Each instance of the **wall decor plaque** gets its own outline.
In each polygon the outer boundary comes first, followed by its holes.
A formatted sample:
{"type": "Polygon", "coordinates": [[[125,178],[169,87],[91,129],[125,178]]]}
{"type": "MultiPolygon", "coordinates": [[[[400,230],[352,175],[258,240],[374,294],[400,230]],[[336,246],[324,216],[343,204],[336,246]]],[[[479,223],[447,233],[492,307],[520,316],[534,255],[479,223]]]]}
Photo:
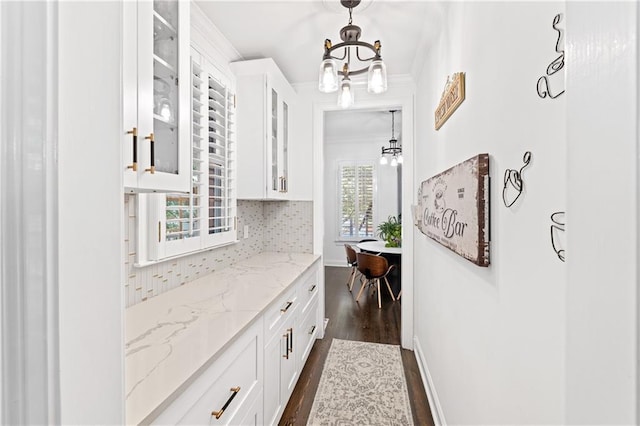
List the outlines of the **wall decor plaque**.
{"type": "Polygon", "coordinates": [[[465,73],[461,72],[457,72],[447,78],[447,82],[439,103],[435,111],[435,129],[438,130],[448,119],[465,99],[465,73]]]}
{"type": "Polygon", "coordinates": [[[489,176],[489,154],[480,154],[422,182],[418,195],[418,203],[417,226],[424,234],[463,257],[479,266],[489,266],[490,242],[489,176]]]}

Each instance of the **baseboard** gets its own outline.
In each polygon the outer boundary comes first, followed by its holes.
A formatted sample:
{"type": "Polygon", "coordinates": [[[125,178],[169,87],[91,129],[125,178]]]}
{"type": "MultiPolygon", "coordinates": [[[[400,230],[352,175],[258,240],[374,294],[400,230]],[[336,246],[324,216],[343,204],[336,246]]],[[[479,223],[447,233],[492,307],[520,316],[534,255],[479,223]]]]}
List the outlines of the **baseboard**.
{"type": "Polygon", "coordinates": [[[433,418],[434,424],[437,426],[446,426],[446,422],[434,384],[431,376],[420,344],[417,336],[414,336],[414,351],[421,376],[427,395],[428,400],[433,418]]]}

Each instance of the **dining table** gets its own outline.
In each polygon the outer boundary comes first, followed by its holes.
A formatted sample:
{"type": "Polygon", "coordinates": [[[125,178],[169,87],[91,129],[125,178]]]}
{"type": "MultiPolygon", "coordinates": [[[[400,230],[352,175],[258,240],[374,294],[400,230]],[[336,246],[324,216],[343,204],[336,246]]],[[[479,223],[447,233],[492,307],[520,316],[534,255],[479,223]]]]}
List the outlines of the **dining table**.
{"type": "Polygon", "coordinates": [[[391,282],[393,293],[397,296],[401,294],[401,261],[402,247],[386,247],[386,242],[381,240],[375,241],[368,241],[357,243],[355,246],[363,252],[375,254],[385,257],[390,265],[392,264],[396,266],[390,273],[389,277],[391,282]]]}
{"type": "Polygon", "coordinates": [[[387,254],[402,255],[402,247],[385,247],[386,242],[378,240],[379,241],[371,241],[361,242],[355,245],[361,250],[372,253],[383,254],[387,254]]]}

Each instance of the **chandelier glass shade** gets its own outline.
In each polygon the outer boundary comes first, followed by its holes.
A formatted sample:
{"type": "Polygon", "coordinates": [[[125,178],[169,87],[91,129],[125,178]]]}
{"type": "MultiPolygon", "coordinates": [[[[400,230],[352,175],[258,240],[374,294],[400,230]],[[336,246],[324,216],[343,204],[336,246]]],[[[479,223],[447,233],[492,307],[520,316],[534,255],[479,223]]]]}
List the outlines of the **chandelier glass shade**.
{"type": "MultiPolygon", "coordinates": [[[[341,76],[343,82],[349,79],[349,75],[357,75],[367,73],[367,90],[372,93],[384,93],[387,89],[387,74],[386,67],[381,57],[381,41],[376,41],[372,44],[359,40],[361,35],[361,28],[352,24],[352,9],[358,5],[361,0],[341,0],[341,4],[349,10],[349,23],[340,30],[341,43],[333,45],[330,39],[326,39],[324,45],[324,53],[319,72],[319,91],[326,93],[334,92],[340,88],[339,98],[343,98],[343,85],[338,83],[341,76]],[[366,66],[356,69],[352,69],[352,59],[354,63],[371,63],[366,66]],[[345,61],[340,72],[337,61],[345,61]],[[361,51],[370,52],[368,57],[361,56],[361,51]]],[[[351,91],[350,82],[348,91],[351,91]]]]}
{"type": "Polygon", "coordinates": [[[402,148],[401,146],[398,146],[398,142],[394,134],[394,126],[395,124],[394,115],[397,110],[391,110],[392,118],[392,135],[389,141],[389,147],[382,147],[381,150],[380,164],[383,165],[389,164],[393,167],[403,163],[402,148]],[[390,160],[386,157],[391,156],[390,160]]]}

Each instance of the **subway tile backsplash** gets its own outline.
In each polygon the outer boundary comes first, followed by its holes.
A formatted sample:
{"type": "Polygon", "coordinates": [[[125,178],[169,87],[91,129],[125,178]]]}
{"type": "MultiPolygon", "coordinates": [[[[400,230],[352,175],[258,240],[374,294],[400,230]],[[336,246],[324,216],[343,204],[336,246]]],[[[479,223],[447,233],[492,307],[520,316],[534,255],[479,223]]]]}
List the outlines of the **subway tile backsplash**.
{"type": "Polygon", "coordinates": [[[265,251],[313,253],[313,203],[309,201],[258,201],[238,200],[238,243],[193,254],[145,267],[135,267],[136,249],[136,222],[135,195],[125,195],[124,223],[125,227],[124,250],[125,275],[124,280],[126,308],[191,281],[203,275],[229,266],[239,261],[265,251]],[[249,237],[244,239],[244,225],[249,225],[249,237]]]}

